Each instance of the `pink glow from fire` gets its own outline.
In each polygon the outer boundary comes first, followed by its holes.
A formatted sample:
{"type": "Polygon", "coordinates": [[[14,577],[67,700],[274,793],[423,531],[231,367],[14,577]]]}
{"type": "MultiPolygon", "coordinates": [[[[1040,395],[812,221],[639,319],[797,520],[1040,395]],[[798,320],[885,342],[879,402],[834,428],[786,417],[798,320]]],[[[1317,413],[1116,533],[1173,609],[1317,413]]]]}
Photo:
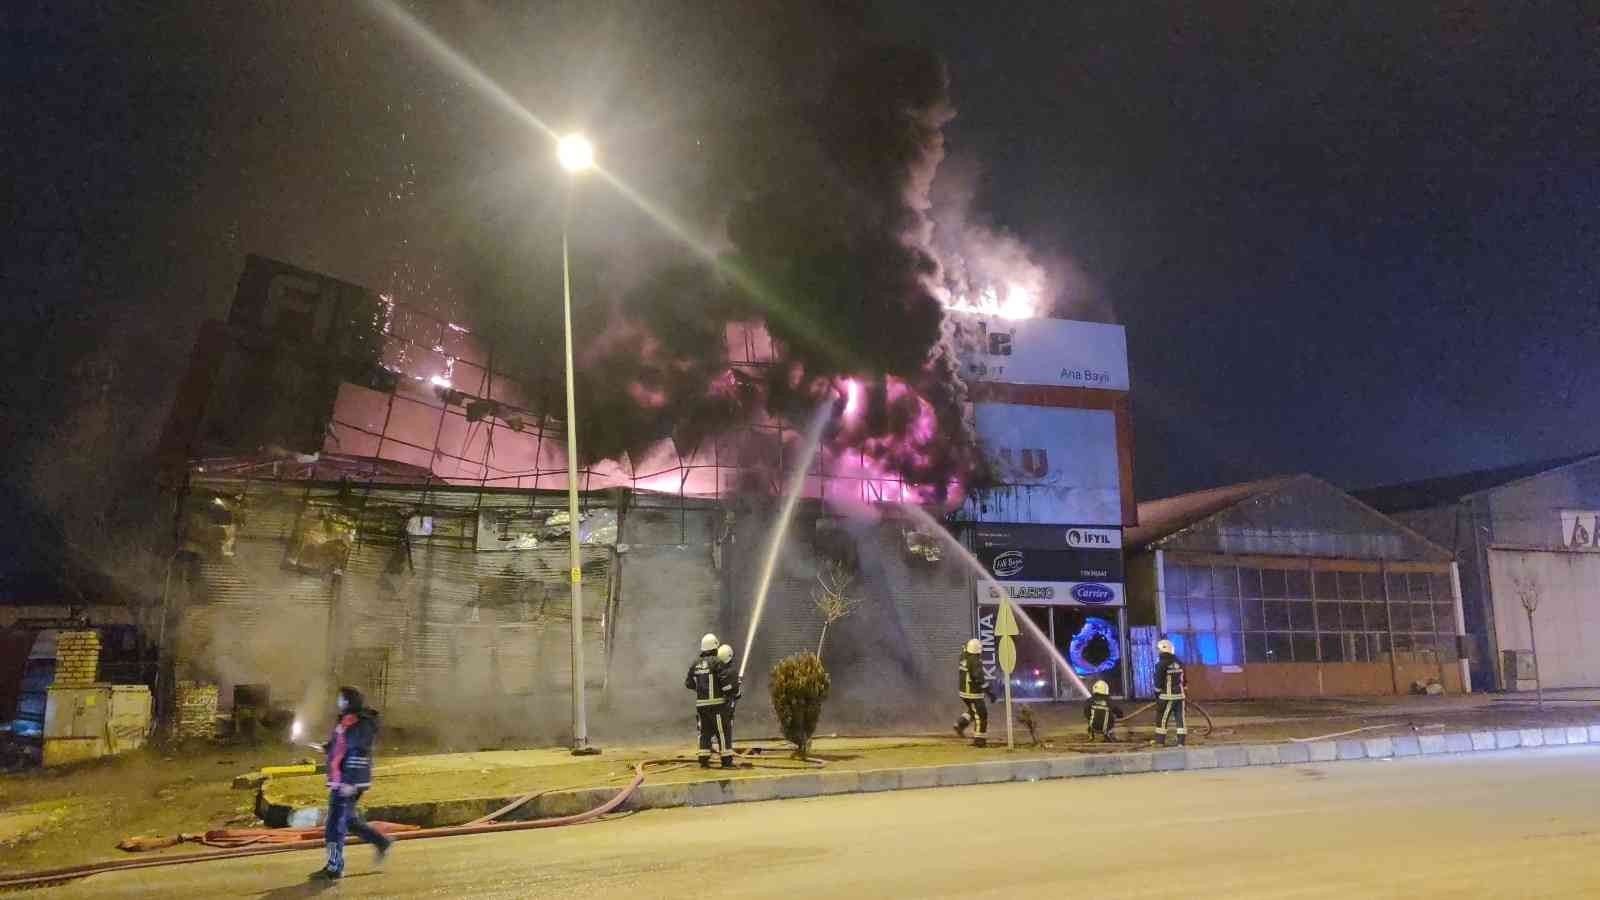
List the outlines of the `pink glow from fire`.
{"type": "MultiPolygon", "coordinates": [[[[465,327],[452,324],[407,336],[403,330],[422,328],[395,315],[384,324],[384,366],[401,377],[392,395],[348,383],[341,387],[325,452],[344,456],[377,457],[416,466],[449,483],[560,490],[566,486],[564,442],[559,422],[549,424],[529,408],[519,384],[489,369],[486,345],[465,327]],[[477,422],[466,419],[466,403],[488,399],[498,405],[477,422]]],[[[818,399],[836,396],[844,401],[806,480],[805,496],[843,503],[935,503],[943,492],[945,505],[960,503],[959,486],[910,484],[899,473],[927,465],[939,431],[932,406],[903,381],[887,377],[877,388],[864,378],[810,379],[797,365],[782,374],[789,386],[818,399]],[[879,401],[903,421],[895,437],[868,437],[868,409],[879,401]]],[[[587,490],[619,487],[689,496],[713,497],[760,483],[780,491],[784,476],[780,468],[798,456],[799,430],[756,410],[749,421],[685,456],[670,440],[662,440],[631,459],[601,461],[580,472],[580,488],[587,490]]],[[[708,394],[733,397],[740,389],[739,369],[775,358],[770,339],[759,323],[740,323],[728,328],[729,357],[738,362],[707,383],[708,394]]],[[[635,382],[626,390],[640,407],[659,408],[667,399],[662,389],[635,382]]],[[[615,343],[631,335],[623,325],[607,336],[615,343]]],[[[645,342],[644,353],[657,355],[659,347],[653,340],[645,342]]]]}

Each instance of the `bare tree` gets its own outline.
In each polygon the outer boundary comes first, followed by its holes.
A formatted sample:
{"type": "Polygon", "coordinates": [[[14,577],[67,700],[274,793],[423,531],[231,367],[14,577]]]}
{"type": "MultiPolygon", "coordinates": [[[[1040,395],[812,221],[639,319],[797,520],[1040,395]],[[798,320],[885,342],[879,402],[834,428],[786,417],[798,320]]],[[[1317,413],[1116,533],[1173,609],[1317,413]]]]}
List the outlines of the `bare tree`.
{"type": "Polygon", "coordinates": [[[851,613],[860,602],[859,598],[852,596],[854,578],[847,567],[842,562],[832,561],[817,575],[819,586],[813,590],[813,602],[823,621],[823,625],[816,654],[820,660],[828,627],[851,613]]]}
{"type": "Polygon", "coordinates": [[[1514,591],[1527,615],[1530,635],[1530,647],[1533,658],[1537,705],[1543,710],[1542,683],[1534,624],[1534,614],[1540,603],[1542,596],[1542,587],[1538,579],[1530,574],[1525,573],[1512,579],[1514,591]]]}

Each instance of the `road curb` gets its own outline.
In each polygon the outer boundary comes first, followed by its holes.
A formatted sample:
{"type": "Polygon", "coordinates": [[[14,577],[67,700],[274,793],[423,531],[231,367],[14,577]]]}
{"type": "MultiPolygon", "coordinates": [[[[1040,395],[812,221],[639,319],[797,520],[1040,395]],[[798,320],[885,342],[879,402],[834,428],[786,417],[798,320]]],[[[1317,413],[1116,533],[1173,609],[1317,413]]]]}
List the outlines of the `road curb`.
{"type": "MultiPolygon", "coordinates": [[[[1249,745],[1236,744],[1122,753],[1079,754],[857,771],[810,771],[798,774],[642,785],[621,809],[659,809],[927,788],[1096,777],[1111,775],[1177,772],[1373,760],[1593,744],[1600,744],[1600,725],[1403,735],[1370,738],[1249,745]]],[[[461,824],[508,803],[512,798],[487,798],[372,806],[367,809],[368,818],[431,827],[461,824]]],[[[569,815],[599,806],[617,792],[616,787],[589,787],[544,793],[507,819],[535,819],[569,815]]],[[[258,808],[270,808],[278,819],[311,812],[269,803],[265,784],[258,795],[258,808]]]]}

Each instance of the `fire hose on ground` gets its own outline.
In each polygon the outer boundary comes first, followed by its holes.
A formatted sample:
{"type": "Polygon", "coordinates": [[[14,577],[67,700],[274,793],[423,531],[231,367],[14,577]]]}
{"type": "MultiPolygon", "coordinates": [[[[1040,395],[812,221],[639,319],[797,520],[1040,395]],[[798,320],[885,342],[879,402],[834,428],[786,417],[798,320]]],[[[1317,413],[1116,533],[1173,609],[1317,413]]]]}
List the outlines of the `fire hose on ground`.
{"type": "MultiPolygon", "coordinates": [[[[1206,709],[1196,701],[1186,699],[1185,704],[1186,709],[1191,708],[1199,712],[1205,723],[1205,730],[1199,733],[1199,737],[1211,737],[1215,729],[1214,723],[1206,709]]],[[[1127,715],[1117,719],[1117,725],[1124,725],[1128,722],[1142,713],[1157,706],[1157,701],[1153,701],[1137,708],[1127,715]]]]}
{"type": "MultiPolygon", "coordinates": [[[[241,844],[211,852],[190,853],[143,859],[114,860],[0,877],[0,889],[40,887],[105,873],[321,848],[325,845],[321,839],[273,840],[267,835],[251,834],[241,844]]],[[[647,767],[692,765],[694,761],[676,757],[641,761],[635,765],[632,780],[605,803],[586,812],[560,817],[507,822],[495,821],[549,791],[543,790],[527,793],[483,817],[461,825],[395,831],[390,837],[402,841],[558,827],[588,822],[614,812],[625,803],[644,781],[647,767]]],[[[770,748],[754,747],[739,750],[739,755],[761,755],[770,748]]],[[[321,829],[258,829],[259,832],[307,832],[321,829]]],[[[823,760],[808,758],[803,761],[811,768],[825,766],[823,760]]]]}

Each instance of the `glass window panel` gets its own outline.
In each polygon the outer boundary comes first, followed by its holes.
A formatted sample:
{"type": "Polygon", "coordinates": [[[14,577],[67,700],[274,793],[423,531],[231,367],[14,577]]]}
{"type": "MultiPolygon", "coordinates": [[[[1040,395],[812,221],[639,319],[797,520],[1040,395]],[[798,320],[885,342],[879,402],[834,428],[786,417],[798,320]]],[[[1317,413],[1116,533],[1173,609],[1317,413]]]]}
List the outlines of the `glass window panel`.
{"type": "Polygon", "coordinates": [[[1314,575],[1314,584],[1315,596],[1320,599],[1330,599],[1338,596],[1338,586],[1337,573],[1330,571],[1316,571],[1314,575]]]}
{"type": "Polygon", "coordinates": [[[1266,648],[1267,662],[1292,662],[1292,653],[1290,635],[1284,632],[1267,632],[1266,637],[1266,648]]]}
{"type": "Polygon", "coordinates": [[[1359,601],[1361,597],[1361,580],[1360,573],[1354,572],[1339,572],[1338,576],[1339,584],[1339,597],[1343,600],[1359,601]]]}
{"type": "Polygon", "coordinates": [[[1243,613],[1243,628],[1252,631],[1264,630],[1265,626],[1263,616],[1263,600],[1248,598],[1242,601],[1243,613]]]}
{"type": "Polygon", "coordinates": [[[1454,604],[1435,604],[1434,611],[1435,630],[1441,634],[1456,634],[1454,604]]]}
{"type": "Polygon", "coordinates": [[[1263,596],[1267,598],[1281,598],[1286,596],[1286,572],[1281,569],[1263,569],[1261,573],[1263,588],[1263,596]]]}
{"type": "Polygon", "coordinates": [[[1194,664],[1199,661],[1195,650],[1195,635],[1187,632],[1176,632],[1168,635],[1174,646],[1174,653],[1184,664],[1194,664]]]}
{"type": "Polygon", "coordinates": [[[1431,604],[1411,603],[1411,610],[1412,616],[1411,625],[1412,631],[1434,631],[1432,612],[1431,604]]]}
{"type": "Polygon", "coordinates": [[[1259,633],[1248,633],[1243,636],[1245,658],[1246,662],[1259,663],[1270,661],[1267,655],[1266,635],[1259,633]]]}
{"type": "Polygon", "coordinates": [[[1432,599],[1437,603],[1448,601],[1453,604],[1454,596],[1449,574],[1433,573],[1430,577],[1430,590],[1432,599]]]}
{"type": "Polygon", "coordinates": [[[1311,574],[1308,570],[1298,569],[1286,571],[1287,591],[1287,596],[1291,598],[1299,598],[1306,599],[1311,597],[1311,574]]]}
{"type": "Polygon", "coordinates": [[[1344,662],[1344,647],[1343,636],[1336,634],[1324,634],[1319,638],[1321,657],[1322,662],[1344,662]]]}
{"type": "Polygon", "coordinates": [[[1179,631],[1188,629],[1188,620],[1185,601],[1182,597],[1169,594],[1165,599],[1166,627],[1168,631],[1179,631]]]}
{"type": "Polygon", "coordinates": [[[1408,580],[1411,600],[1415,602],[1426,602],[1430,601],[1429,577],[1427,573],[1409,573],[1408,580]]]}
{"type": "Polygon", "coordinates": [[[1242,568],[1238,570],[1239,575],[1241,596],[1247,598],[1258,598],[1262,596],[1261,570],[1252,568],[1242,568]]]}
{"type": "Polygon", "coordinates": [[[1365,624],[1370,629],[1387,629],[1389,624],[1389,613],[1387,604],[1377,603],[1379,604],[1365,604],[1365,624]]]}
{"type": "Polygon", "coordinates": [[[1398,653],[1407,654],[1411,651],[1412,645],[1411,637],[1408,633],[1398,632],[1392,636],[1392,641],[1394,652],[1398,653]]]}
{"type": "Polygon", "coordinates": [[[1307,633],[1296,633],[1292,636],[1293,654],[1293,662],[1317,662],[1317,640],[1315,635],[1307,633]]]}
{"type": "Polygon", "coordinates": [[[1164,589],[1170,595],[1177,595],[1182,596],[1187,594],[1186,581],[1184,573],[1186,567],[1168,562],[1164,566],[1164,589]]]}
{"type": "Polygon", "coordinates": [[[1389,605],[1390,621],[1390,629],[1397,632],[1405,632],[1411,630],[1410,603],[1397,603],[1389,605]]]}
{"type": "Polygon", "coordinates": [[[1411,636],[1412,651],[1415,655],[1417,662],[1435,662],[1435,636],[1431,634],[1421,634],[1413,633],[1411,636]]]}
{"type": "Polygon", "coordinates": [[[1375,633],[1368,633],[1368,641],[1372,661],[1386,661],[1389,650],[1388,637],[1386,633],[1375,633]]]}
{"type": "Polygon", "coordinates": [[[1378,573],[1361,573],[1363,599],[1370,602],[1382,602],[1384,598],[1382,579],[1378,573]]]}
{"type": "Polygon", "coordinates": [[[1222,665],[1241,665],[1244,660],[1244,637],[1242,633],[1234,632],[1219,634],[1219,658],[1222,665]]]}
{"type": "Polygon", "coordinates": [[[1289,602],[1288,605],[1290,613],[1290,627],[1297,631],[1304,631],[1309,632],[1314,630],[1313,604],[1307,603],[1297,603],[1289,602]]]}
{"type": "Polygon", "coordinates": [[[1389,573],[1388,578],[1389,602],[1406,602],[1410,598],[1405,574],[1389,573]]]}
{"type": "Polygon", "coordinates": [[[1207,632],[1195,632],[1193,636],[1193,643],[1195,662],[1205,665],[1219,665],[1219,635],[1215,632],[1205,631],[1207,632]]]}
{"type": "Polygon", "coordinates": [[[1210,567],[1190,566],[1186,570],[1187,592],[1190,597],[1211,597],[1210,574],[1210,567]]]}
{"type": "Polygon", "coordinates": [[[1239,600],[1235,598],[1219,598],[1212,600],[1215,620],[1215,629],[1220,632],[1228,632],[1241,630],[1242,626],[1240,621],[1239,600]]]}
{"type": "Polygon", "coordinates": [[[1216,627],[1212,607],[1212,602],[1209,598],[1191,596],[1188,601],[1189,623],[1189,628],[1195,631],[1207,631],[1212,630],[1216,627]]]}
{"type": "MultiPolygon", "coordinates": [[[[1055,672],[1051,651],[1034,640],[1020,640],[1016,642],[1017,664],[1010,677],[1012,696],[1039,699],[1050,699],[1056,697],[1055,672]]],[[[1021,610],[1046,637],[1051,634],[1050,607],[1040,606],[1022,606],[1021,610]]]]}
{"type": "Polygon", "coordinates": [[[1365,604],[1358,602],[1346,602],[1341,604],[1341,620],[1346,631],[1357,631],[1364,630],[1365,626],[1363,616],[1365,604]]]}
{"type": "Polygon", "coordinates": [[[1365,634],[1344,634],[1344,648],[1346,661],[1361,662],[1369,662],[1368,642],[1365,634]]]}
{"type": "Polygon", "coordinates": [[[1289,608],[1290,604],[1281,600],[1269,600],[1263,602],[1265,626],[1268,630],[1288,630],[1290,626],[1289,608]]]}
{"type": "Polygon", "coordinates": [[[1235,597],[1239,595],[1237,570],[1232,567],[1213,567],[1211,575],[1212,596],[1217,597],[1235,597]]]}
{"type": "Polygon", "coordinates": [[[1316,621],[1318,630],[1326,632],[1335,632],[1341,630],[1340,619],[1340,608],[1338,603],[1318,601],[1315,605],[1317,617],[1316,621]]]}
{"type": "Polygon", "coordinates": [[[1459,660],[1455,636],[1441,634],[1437,638],[1435,644],[1440,662],[1453,663],[1459,660]]]}

